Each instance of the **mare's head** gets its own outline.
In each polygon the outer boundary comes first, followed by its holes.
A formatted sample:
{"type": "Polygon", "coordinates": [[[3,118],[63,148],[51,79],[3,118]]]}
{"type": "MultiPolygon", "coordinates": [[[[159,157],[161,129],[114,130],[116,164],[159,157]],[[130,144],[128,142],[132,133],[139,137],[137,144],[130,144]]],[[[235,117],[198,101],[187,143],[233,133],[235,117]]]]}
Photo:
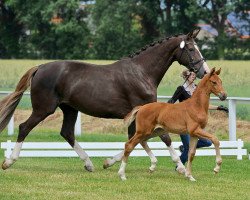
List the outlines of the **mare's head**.
{"type": "Polygon", "coordinates": [[[220,100],[224,101],[227,97],[227,95],[222,85],[222,82],[218,75],[219,75],[221,71],[221,67],[219,70],[215,71],[215,68],[212,68],[210,73],[205,78],[209,79],[205,81],[207,81],[206,87],[207,86],[212,93],[220,98],[220,100]]]}
{"type": "Polygon", "coordinates": [[[180,36],[179,44],[175,53],[175,59],[181,64],[185,66],[190,70],[196,73],[196,74],[198,78],[202,78],[205,74],[210,72],[209,68],[200,52],[195,40],[200,30],[201,29],[197,29],[192,31],[186,35],[182,36],[180,36]]]}

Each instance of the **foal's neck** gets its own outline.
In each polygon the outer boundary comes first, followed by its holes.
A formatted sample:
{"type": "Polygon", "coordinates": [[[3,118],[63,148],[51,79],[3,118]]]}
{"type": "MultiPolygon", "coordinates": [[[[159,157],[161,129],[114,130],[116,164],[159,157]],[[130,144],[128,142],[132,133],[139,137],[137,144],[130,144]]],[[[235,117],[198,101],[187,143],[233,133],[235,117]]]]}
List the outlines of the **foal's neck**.
{"type": "Polygon", "coordinates": [[[195,106],[199,108],[203,111],[208,112],[210,96],[211,92],[207,86],[206,88],[206,81],[204,81],[202,80],[198,85],[191,98],[195,105],[195,106]]]}

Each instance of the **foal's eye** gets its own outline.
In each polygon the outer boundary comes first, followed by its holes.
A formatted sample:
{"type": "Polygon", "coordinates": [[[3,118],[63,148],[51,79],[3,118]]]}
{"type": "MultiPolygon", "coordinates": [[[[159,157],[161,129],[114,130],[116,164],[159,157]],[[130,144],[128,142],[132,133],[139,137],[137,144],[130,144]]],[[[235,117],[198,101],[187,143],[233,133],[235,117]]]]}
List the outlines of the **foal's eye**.
{"type": "Polygon", "coordinates": [[[210,81],[214,84],[212,85],[214,85],[218,84],[214,81],[210,81]]]}
{"type": "Polygon", "coordinates": [[[194,51],[194,48],[189,48],[189,51],[194,51]]]}

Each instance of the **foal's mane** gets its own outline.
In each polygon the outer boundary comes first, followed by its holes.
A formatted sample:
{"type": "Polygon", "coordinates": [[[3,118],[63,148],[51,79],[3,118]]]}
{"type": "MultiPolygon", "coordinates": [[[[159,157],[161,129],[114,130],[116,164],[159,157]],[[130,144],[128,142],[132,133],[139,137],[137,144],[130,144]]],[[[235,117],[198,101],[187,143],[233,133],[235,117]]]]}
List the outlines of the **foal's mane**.
{"type": "Polygon", "coordinates": [[[153,42],[143,47],[139,50],[136,51],[128,56],[130,58],[132,58],[138,55],[142,52],[145,51],[150,47],[152,47],[156,45],[157,44],[161,44],[161,43],[170,39],[174,37],[178,37],[182,35],[185,35],[181,33],[179,34],[177,34],[173,36],[168,36],[166,37],[153,42]]]}

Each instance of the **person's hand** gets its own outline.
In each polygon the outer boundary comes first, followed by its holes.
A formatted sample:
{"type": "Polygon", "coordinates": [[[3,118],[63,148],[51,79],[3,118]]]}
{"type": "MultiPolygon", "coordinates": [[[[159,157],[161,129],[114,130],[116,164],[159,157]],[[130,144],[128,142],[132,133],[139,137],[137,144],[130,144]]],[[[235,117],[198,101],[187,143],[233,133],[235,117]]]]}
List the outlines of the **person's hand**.
{"type": "Polygon", "coordinates": [[[219,110],[223,111],[227,113],[229,112],[228,108],[222,105],[221,105],[217,107],[217,110],[219,110]]]}

